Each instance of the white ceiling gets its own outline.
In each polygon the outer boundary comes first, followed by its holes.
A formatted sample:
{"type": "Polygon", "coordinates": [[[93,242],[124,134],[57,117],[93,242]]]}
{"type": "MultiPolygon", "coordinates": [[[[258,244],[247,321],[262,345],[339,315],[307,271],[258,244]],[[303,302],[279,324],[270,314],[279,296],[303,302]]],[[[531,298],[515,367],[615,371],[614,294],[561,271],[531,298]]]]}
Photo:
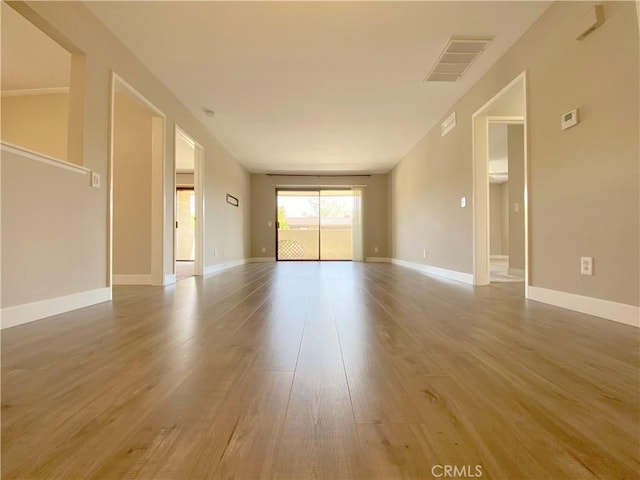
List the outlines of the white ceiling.
{"type": "Polygon", "coordinates": [[[209,129],[247,169],[254,172],[387,172],[448,110],[547,8],[550,2],[226,2],[181,2],[89,2],[85,3],[209,129]],[[463,77],[455,83],[426,83],[422,81],[452,35],[495,36],[494,40],[463,77]],[[203,107],[216,111],[214,119],[204,116],[203,107]]]}
{"type": "Polygon", "coordinates": [[[71,54],[63,48],[6,4],[2,1],[1,10],[1,83],[2,91],[26,90],[35,89],[68,87],[70,74],[71,54]]]}

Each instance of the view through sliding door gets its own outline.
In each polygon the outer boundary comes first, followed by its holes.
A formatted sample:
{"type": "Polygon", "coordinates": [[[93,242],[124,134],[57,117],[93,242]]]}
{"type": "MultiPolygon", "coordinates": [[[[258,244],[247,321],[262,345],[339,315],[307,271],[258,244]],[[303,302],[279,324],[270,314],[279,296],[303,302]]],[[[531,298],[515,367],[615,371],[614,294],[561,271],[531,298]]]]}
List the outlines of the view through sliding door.
{"type": "Polygon", "coordinates": [[[354,222],[354,205],[358,205],[351,190],[277,190],[277,260],[352,260],[354,252],[353,226],[354,222]]]}

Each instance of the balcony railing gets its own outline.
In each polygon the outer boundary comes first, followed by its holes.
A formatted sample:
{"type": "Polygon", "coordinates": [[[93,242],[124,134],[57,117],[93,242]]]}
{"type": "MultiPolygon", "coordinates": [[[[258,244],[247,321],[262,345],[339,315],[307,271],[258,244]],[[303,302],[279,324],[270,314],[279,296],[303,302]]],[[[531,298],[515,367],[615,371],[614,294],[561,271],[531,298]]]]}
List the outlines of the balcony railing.
{"type": "Polygon", "coordinates": [[[352,228],[336,229],[322,229],[319,236],[317,229],[301,230],[279,230],[278,235],[278,259],[283,260],[352,260],[353,256],[353,247],[352,228]]]}

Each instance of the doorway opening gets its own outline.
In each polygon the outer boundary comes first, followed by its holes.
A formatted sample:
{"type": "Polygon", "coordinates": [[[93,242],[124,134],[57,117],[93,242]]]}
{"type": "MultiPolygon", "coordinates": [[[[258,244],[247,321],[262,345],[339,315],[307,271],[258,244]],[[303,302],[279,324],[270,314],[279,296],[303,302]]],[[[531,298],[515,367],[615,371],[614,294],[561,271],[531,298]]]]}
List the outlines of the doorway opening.
{"type": "Polygon", "coordinates": [[[361,260],[362,254],[362,229],[361,225],[362,193],[357,189],[319,189],[303,190],[277,189],[276,194],[276,220],[277,224],[276,253],[278,261],[323,261],[340,260],[344,261],[361,260]]]}
{"type": "Polygon", "coordinates": [[[179,279],[189,277],[194,275],[195,246],[195,195],[193,187],[176,186],[176,193],[176,278],[179,279]]]}
{"type": "Polygon", "coordinates": [[[524,183],[524,121],[488,116],[488,165],[489,187],[489,213],[490,283],[513,282],[524,282],[524,220],[523,213],[524,183]]]}
{"type": "Polygon", "coordinates": [[[111,99],[111,141],[109,175],[110,189],[110,218],[109,285],[165,285],[164,264],[164,234],[165,214],[164,165],[165,156],[164,149],[165,116],[161,111],[115,73],[113,73],[111,99]]]}
{"type": "Polygon", "coordinates": [[[204,205],[203,201],[202,176],[202,164],[204,156],[203,147],[193,140],[184,130],[176,125],[175,130],[175,204],[174,267],[177,280],[203,274],[202,258],[204,205]]]}
{"type": "Polygon", "coordinates": [[[527,149],[526,128],[526,76],[524,71],[473,115],[474,179],[474,285],[486,285],[492,282],[525,282],[525,297],[529,282],[528,273],[527,149]]]}

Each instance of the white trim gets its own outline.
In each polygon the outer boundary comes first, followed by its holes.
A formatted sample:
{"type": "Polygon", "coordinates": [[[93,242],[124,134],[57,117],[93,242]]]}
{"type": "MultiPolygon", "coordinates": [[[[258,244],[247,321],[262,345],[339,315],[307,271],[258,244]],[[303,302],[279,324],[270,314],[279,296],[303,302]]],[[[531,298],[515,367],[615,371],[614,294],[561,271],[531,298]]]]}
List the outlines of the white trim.
{"type": "Polygon", "coordinates": [[[113,285],[113,238],[114,154],[115,120],[115,100],[116,92],[122,93],[149,111],[152,116],[152,139],[151,204],[152,208],[151,217],[152,230],[151,247],[151,284],[158,285],[164,285],[164,272],[168,270],[165,266],[164,252],[170,240],[165,238],[166,210],[166,184],[165,179],[166,157],[166,128],[167,124],[165,114],[114,71],[111,71],[111,93],[109,135],[109,161],[108,166],[109,172],[109,214],[108,231],[109,245],[108,268],[108,283],[113,285]],[[161,132],[161,139],[154,135],[161,132]]]}
{"type": "Polygon", "coordinates": [[[166,121],[164,115],[157,116],[152,114],[151,120],[152,128],[151,142],[152,146],[151,151],[151,268],[152,285],[160,286],[164,284],[164,278],[165,272],[174,273],[174,264],[172,256],[170,269],[165,268],[165,251],[168,247],[169,240],[165,238],[166,200],[165,164],[166,160],[165,151],[166,121]]]}
{"type": "Polygon", "coordinates": [[[546,289],[541,287],[529,286],[528,293],[528,299],[595,316],[640,328],[640,307],[631,305],[623,304],[593,297],[588,297],[555,290],[546,289]]]}
{"type": "Polygon", "coordinates": [[[268,263],[275,262],[277,258],[273,257],[252,257],[247,259],[247,263],[268,263]]]}
{"type": "Polygon", "coordinates": [[[490,255],[490,259],[503,260],[509,259],[509,255],[490,255]]]}
{"type": "Polygon", "coordinates": [[[477,112],[472,117],[472,174],[473,178],[472,199],[472,233],[473,263],[474,285],[488,285],[490,281],[489,269],[490,271],[489,256],[490,251],[489,238],[489,189],[488,166],[488,125],[484,117],[477,117],[477,112]]]}
{"type": "Polygon", "coordinates": [[[163,286],[175,284],[177,280],[176,274],[172,274],[174,273],[170,274],[166,274],[164,277],[164,279],[163,286]]]}
{"type": "Polygon", "coordinates": [[[3,329],[12,327],[78,309],[104,302],[111,300],[111,288],[105,287],[73,294],[15,306],[2,308],[2,321],[1,328],[3,329]]]}
{"type": "Polygon", "coordinates": [[[473,189],[472,193],[473,203],[473,267],[474,285],[486,285],[490,283],[489,266],[489,209],[488,146],[488,123],[494,123],[524,124],[524,197],[523,214],[524,218],[525,286],[525,296],[526,298],[529,285],[529,239],[528,188],[528,154],[527,113],[527,72],[523,71],[472,114],[472,141],[473,189]],[[522,82],[525,100],[524,116],[488,116],[483,113],[518,82],[522,82]]]}
{"type": "Polygon", "coordinates": [[[113,223],[114,187],[113,183],[114,171],[114,153],[115,131],[115,96],[117,79],[113,71],[110,80],[110,94],[109,117],[109,135],[107,176],[108,184],[108,220],[107,224],[108,236],[107,283],[109,286],[113,285],[113,223]]]}
{"type": "Polygon", "coordinates": [[[247,263],[247,259],[240,259],[219,264],[211,265],[204,267],[203,275],[215,274],[229,269],[235,267],[243,265],[247,263]]]}
{"type": "Polygon", "coordinates": [[[507,271],[508,275],[516,276],[524,278],[525,276],[525,271],[524,269],[508,268],[507,267],[507,271]]]}
{"type": "Polygon", "coordinates": [[[488,122],[496,124],[519,125],[524,125],[525,121],[523,116],[493,116],[489,115],[485,117],[490,121],[488,122]]]}
{"type": "Polygon", "coordinates": [[[186,131],[181,128],[176,124],[175,125],[176,133],[187,143],[193,148],[195,149],[196,144],[195,140],[190,137],[186,132],[186,131]]]}
{"type": "Polygon", "coordinates": [[[429,275],[434,275],[468,284],[473,284],[473,275],[467,273],[450,270],[425,264],[420,264],[394,258],[391,259],[391,263],[416,270],[429,275]]]}
{"type": "Polygon", "coordinates": [[[194,192],[196,200],[196,226],[195,230],[196,240],[194,264],[194,273],[197,277],[203,275],[204,265],[205,229],[205,200],[204,177],[204,168],[205,150],[203,146],[194,141],[195,146],[194,173],[194,192]]]}
{"type": "Polygon", "coordinates": [[[151,275],[123,275],[113,274],[113,285],[151,285],[151,275]]]}
{"type": "Polygon", "coordinates": [[[1,150],[14,154],[55,167],[67,170],[82,175],[86,175],[91,171],[87,168],[53,157],[16,145],[4,141],[0,142],[1,150]]]}
{"type": "Polygon", "coordinates": [[[164,113],[134,87],[126,81],[114,71],[112,71],[112,75],[115,82],[115,88],[114,93],[119,92],[123,93],[133,100],[138,102],[145,108],[152,111],[154,113],[159,116],[165,117],[164,113]],[[119,85],[125,89],[118,88],[118,83],[119,85]]]}
{"type": "Polygon", "coordinates": [[[187,172],[193,174],[193,184],[186,187],[192,187],[194,191],[196,211],[195,212],[195,219],[194,238],[195,242],[194,263],[194,275],[199,276],[203,275],[204,267],[204,257],[203,253],[204,239],[205,206],[204,197],[204,157],[205,151],[203,146],[197,142],[183,129],[176,123],[174,123],[174,145],[173,166],[174,170],[173,215],[173,264],[175,273],[175,264],[177,253],[177,230],[175,226],[177,219],[177,198],[175,190],[182,185],[177,183],[177,175],[182,172],[175,167],[177,155],[177,137],[181,138],[194,148],[194,170],[187,172]]]}
{"type": "Polygon", "coordinates": [[[393,260],[387,257],[366,257],[365,262],[368,263],[389,263],[393,260]]]}
{"type": "Polygon", "coordinates": [[[48,88],[20,89],[10,90],[5,90],[1,92],[1,97],[15,97],[22,96],[41,95],[64,94],[68,94],[71,88],[67,87],[50,87],[48,88]]]}

